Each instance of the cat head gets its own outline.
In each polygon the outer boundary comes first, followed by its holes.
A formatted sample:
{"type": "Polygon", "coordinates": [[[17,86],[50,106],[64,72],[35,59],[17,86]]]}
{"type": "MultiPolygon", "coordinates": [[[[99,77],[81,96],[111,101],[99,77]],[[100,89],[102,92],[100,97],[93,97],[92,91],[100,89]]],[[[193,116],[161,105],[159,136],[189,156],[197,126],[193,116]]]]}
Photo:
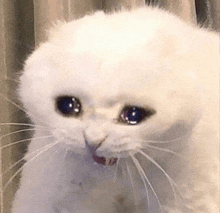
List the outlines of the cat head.
{"type": "Polygon", "coordinates": [[[75,21],[61,24],[52,30],[48,41],[40,46],[27,60],[21,80],[19,92],[24,106],[34,123],[44,125],[50,128],[55,137],[62,143],[70,144],[76,148],[83,148],[87,146],[99,156],[111,157],[126,156],[128,152],[140,147],[149,140],[156,137],[165,140],[171,140],[182,136],[191,130],[199,114],[199,94],[197,80],[193,68],[186,67],[188,51],[194,51],[190,42],[185,42],[186,38],[180,35],[188,30],[184,24],[172,16],[168,17],[165,13],[154,13],[149,9],[139,9],[138,11],[107,15],[100,13],[75,21]],[[182,24],[182,33],[174,28],[182,24]],[[173,20],[173,26],[168,23],[168,19],[173,20]]]}

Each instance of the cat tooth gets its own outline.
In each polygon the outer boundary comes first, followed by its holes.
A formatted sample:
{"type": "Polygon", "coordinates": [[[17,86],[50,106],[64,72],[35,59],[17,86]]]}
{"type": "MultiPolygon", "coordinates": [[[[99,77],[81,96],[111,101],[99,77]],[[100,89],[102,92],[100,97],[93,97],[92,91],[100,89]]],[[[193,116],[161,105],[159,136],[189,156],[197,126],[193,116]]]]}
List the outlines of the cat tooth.
{"type": "Polygon", "coordinates": [[[106,165],[106,158],[105,157],[101,157],[94,155],[92,156],[95,162],[102,165],[106,165]]]}
{"type": "Polygon", "coordinates": [[[111,159],[107,158],[105,162],[105,165],[110,165],[111,161],[111,159]]]}
{"type": "Polygon", "coordinates": [[[116,164],[117,160],[117,158],[112,158],[114,157],[106,159],[106,165],[112,165],[116,164]]]}
{"type": "Polygon", "coordinates": [[[116,164],[117,160],[118,159],[113,157],[111,158],[100,157],[96,155],[94,155],[92,156],[96,164],[97,163],[103,165],[109,166],[107,165],[112,165],[116,164]]]}
{"type": "Polygon", "coordinates": [[[111,163],[110,165],[113,165],[117,163],[118,158],[111,158],[110,164],[111,163]]]}

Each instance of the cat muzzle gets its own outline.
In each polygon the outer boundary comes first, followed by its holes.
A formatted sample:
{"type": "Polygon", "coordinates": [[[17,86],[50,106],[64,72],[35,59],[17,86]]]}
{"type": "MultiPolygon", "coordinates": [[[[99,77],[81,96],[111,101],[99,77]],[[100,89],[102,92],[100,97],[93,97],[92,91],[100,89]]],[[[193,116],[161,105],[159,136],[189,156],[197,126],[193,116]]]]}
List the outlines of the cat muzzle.
{"type": "Polygon", "coordinates": [[[107,158],[103,156],[98,156],[95,154],[97,149],[100,147],[102,142],[95,146],[94,145],[90,145],[87,140],[85,140],[86,146],[91,154],[92,154],[92,157],[95,162],[99,164],[107,166],[114,165],[117,163],[118,158],[113,157],[109,158],[107,158]]]}

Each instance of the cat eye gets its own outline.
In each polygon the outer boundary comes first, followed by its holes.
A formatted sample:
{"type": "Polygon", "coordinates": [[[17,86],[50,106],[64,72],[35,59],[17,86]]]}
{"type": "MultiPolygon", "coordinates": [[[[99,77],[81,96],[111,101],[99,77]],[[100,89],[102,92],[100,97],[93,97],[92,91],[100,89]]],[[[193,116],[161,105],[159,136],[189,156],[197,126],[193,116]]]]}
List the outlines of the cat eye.
{"type": "Polygon", "coordinates": [[[145,109],[141,107],[133,106],[125,106],[122,110],[119,116],[119,122],[125,123],[131,125],[135,125],[141,122],[147,118],[148,118],[154,114],[156,113],[156,111],[152,109],[145,109]]]}
{"type": "Polygon", "coordinates": [[[66,116],[78,116],[80,114],[81,110],[81,104],[79,100],[79,99],[76,98],[71,96],[61,96],[56,99],[56,106],[58,111],[59,109],[59,112],[66,116]]]}

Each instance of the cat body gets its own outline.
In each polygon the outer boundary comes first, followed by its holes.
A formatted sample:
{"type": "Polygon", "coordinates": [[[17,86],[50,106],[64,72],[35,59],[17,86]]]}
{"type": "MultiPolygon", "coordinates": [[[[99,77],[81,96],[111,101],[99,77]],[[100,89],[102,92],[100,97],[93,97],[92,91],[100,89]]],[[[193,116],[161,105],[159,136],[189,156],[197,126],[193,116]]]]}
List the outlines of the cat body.
{"type": "Polygon", "coordinates": [[[29,146],[20,182],[20,186],[15,196],[12,213],[101,213],[106,212],[111,213],[122,212],[141,213],[145,212],[152,213],[164,212],[173,213],[213,213],[218,212],[218,142],[219,138],[218,95],[219,40],[216,34],[195,26],[191,26],[169,13],[155,8],[148,7],[112,14],[97,13],[69,23],[58,23],[50,32],[48,41],[42,44],[27,60],[20,81],[19,94],[24,107],[35,126],[35,134],[29,146]],[[71,99],[71,104],[64,104],[71,99]]]}

